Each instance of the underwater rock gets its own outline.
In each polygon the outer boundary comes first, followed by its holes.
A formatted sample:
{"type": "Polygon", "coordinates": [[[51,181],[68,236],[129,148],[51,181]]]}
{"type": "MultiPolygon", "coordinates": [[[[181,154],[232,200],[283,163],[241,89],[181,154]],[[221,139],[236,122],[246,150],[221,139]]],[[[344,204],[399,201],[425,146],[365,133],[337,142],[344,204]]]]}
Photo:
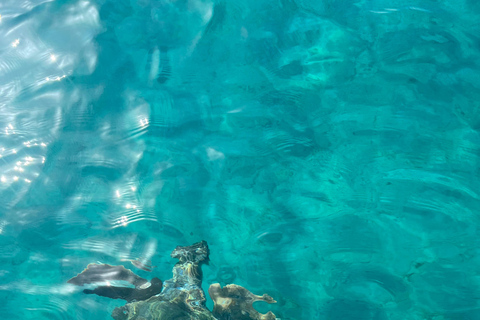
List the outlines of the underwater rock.
{"type": "Polygon", "coordinates": [[[161,292],[163,287],[162,281],[154,277],[150,283],[145,279],[140,277],[122,266],[113,266],[106,264],[89,264],[86,269],[76,276],[67,281],[68,283],[80,286],[97,282],[120,281],[125,281],[130,283],[135,286],[135,288],[125,287],[120,287],[108,285],[104,286],[99,286],[93,290],[87,289],[83,290],[84,293],[89,294],[93,294],[114,299],[122,299],[128,302],[145,300],[161,292]]]}
{"type": "Polygon", "coordinates": [[[68,283],[80,286],[97,282],[114,281],[116,280],[121,281],[126,281],[130,283],[136,287],[140,287],[148,283],[147,280],[137,275],[130,270],[122,266],[114,266],[106,264],[95,264],[91,263],[81,273],[67,281],[68,283]]]}
{"type": "Polygon", "coordinates": [[[171,252],[171,257],[179,260],[173,268],[173,278],[165,281],[161,293],[162,282],[157,278],[152,279],[151,283],[121,266],[117,266],[90,264],[83,272],[68,281],[73,284],[80,285],[96,282],[112,280],[122,280],[130,282],[136,288],[102,286],[92,290],[83,290],[88,294],[95,294],[116,299],[124,299],[129,302],[124,306],[115,308],[112,313],[112,317],[116,320],[251,320],[276,320],[275,315],[271,312],[264,314],[257,312],[252,305],[255,301],[264,301],[268,303],[277,303],[270,295],[257,296],[241,286],[232,284],[226,286],[222,289],[219,283],[210,286],[209,293],[215,303],[213,314],[205,306],[206,299],[205,294],[201,287],[203,274],[200,266],[209,261],[209,249],[205,240],[189,246],[178,246],[171,252]]]}
{"type": "Polygon", "coordinates": [[[179,262],[174,265],[173,272],[173,278],[165,281],[162,296],[168,300],[172,300],[178,296],[183,291],[188,292],[189,298],[189,303],[193,309],[193,307],[200,307],[205,308],[205,295],[201,287],[203,274],[201,268],[201,263],[208,263],[209,255],[209,251],[207,242],[203,241],[187,247],[177,246],[171,254],[171,257],[179,259],[179,262]]]}
{"type": "Polygon", "coordinates": [[[132,288],[126,287],[104,286],[100,286],[92,290],[88,289],[82,290],[86,294],[93,294],[114,299],[122,299],[130,302],[146,300],[155,295],[159,294],[162,290],[163,286],[161,280],[157,278],[152,278],[150,285],[146,288],[132,288]]]}
{"type": "Polygon", "coordinates": [[[271,311],[265,314],[261,314],[253,308],[253,303],[257,301],[264,301],[270,304],[276,302],[272,297],[267,294],[260,296],[254,294],[242,287],[234,284],[227,285],[222,289],[219,283],[211,285],[208,291],[210,296],[214,302],[213,315],[219,320],[273,320],[277,319],[271,311]]]}
{"type": "Polygon", "coordinates": [[[173,269],[173,278],[165,281],[162,293],[145,301],[131,303],[113,310],[112,317],[117,320],[166,320],[168,319],[211,320],[215,319],[205,305],[206,297],[201,287],[202,281],[202,277],[201,264],[208,262],[209,254],[209,250],[206,242],[204,241],[185,247],[177,246],[171,254],[171,257],[179,259],[173,269]]]}
{"type": "Polygon", "coordinates": [[[130,303],[122,307],[115,308],[112,313],[112,317],[116,320],[199,320],[216,320],[209,310],[201,308],[192,309],[188,303],[189,299],[189,296],[187,292],[181,292],[177,297],[170,301],[166,301],[160,296],[156,296],[144,301],[130,303]]]}

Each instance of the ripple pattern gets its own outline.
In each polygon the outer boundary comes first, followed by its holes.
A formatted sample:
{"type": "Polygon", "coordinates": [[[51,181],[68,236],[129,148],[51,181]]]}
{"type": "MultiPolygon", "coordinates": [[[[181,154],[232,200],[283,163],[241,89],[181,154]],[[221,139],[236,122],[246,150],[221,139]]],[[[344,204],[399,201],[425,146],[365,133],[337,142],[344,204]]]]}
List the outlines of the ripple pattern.
{"type": "Polygon", "coordinates": [[[64,283],[86,265],[96,261],[135,268],[131,261],[156,267],[148,277],[168,278],[171,270],[170,249],[206,239],[212,251],[211,265],[204,269],[206,284],[217,282],[244,285],[253,292],[269,292],[278,302],[271,310],[283,320],[318,319],[439,320],[480,319],[478,294],[480,175],[479,58],[480,6],[476,1],[360,0],[276,0],[272,1],[152,0],[5,0],[0,2],[0,291],[2,319],[107,319],[116,302],[87,296],[64,283]]]}

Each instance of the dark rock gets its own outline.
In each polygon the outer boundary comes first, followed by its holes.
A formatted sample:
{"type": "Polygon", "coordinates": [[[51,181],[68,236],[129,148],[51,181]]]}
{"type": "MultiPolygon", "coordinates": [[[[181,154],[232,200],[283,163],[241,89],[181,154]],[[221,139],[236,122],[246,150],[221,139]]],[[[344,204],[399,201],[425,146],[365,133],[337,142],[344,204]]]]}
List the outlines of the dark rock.
{"type": "Polygon", "coordinates": [[[213,314],[206,307],[206,298],[202,286],[202,276],[201,264],[209,262],[209,249],[205,240],[189,246],[178,246],[171,252],[171,257],[179,260],[173,268],[173,277],[163,283],[162,291],[162,281],[157,278],[152,279],[151,283],[121,266],[89,264],[83,272],[67,282],[78,285],[115,280],[122,280],[131,283],[135,288],[104,286],[100,286],[92,290],[87,289],[83,292],[87,294],[94,294],[115,299],[125,299],[128,303],[124,306],[115,308],[112,313],[112,317],[116,320],[276,320],[275,315],[271,312],[264,314],[257,312],[252,305],[255,301],[264,301],[268,303],[277,303],[270,295],[256,296],[243,287],[233,284],[226,286],[222,289],[219,283],[210,286],[209,293],[215,304],[213,314]]]}
{"type": "Polygon", "coordinates": [[[202,241],[193,245],[184,247],[178,246],[171,252],[171,257],[179,259],[173,269],[173,278],[165,281],[162,293],[145,301],[134,302],[113,310],[112,317],[117,320],[168,320],[173,319],[184,320],[216,320],[205,306],[206,297],[201,287],[202,281],[202,277],[201,264],[208,262],[209,256],[209,250],[206,242],[202,241]]]}
{"type": "Polygon", "coordinates": [[[93,294],[114,299],[122,299],[130,302],[146,300],[155,295],[159,294],[162,290],[163,286],[161,280],[157,278],[152,278],[150,286],[144,289],[131,288],[127,287],[104,286],[100,286],[92,290],[87,289],[83,290],[84,293],[89,294],[93,294]]]}
{"type": "Polygon", "coordinates": [[[80,286],[97,282],[114,281],[116,280],[121,281],[127,281],[133,285],[137,288],[148,283],[146,279],[142,278],[135,274],[130,270],[122,266],[114,266],[106,264],[89,264],[86,269],[76,276],[67,281],[68,283],[80,286]]]}

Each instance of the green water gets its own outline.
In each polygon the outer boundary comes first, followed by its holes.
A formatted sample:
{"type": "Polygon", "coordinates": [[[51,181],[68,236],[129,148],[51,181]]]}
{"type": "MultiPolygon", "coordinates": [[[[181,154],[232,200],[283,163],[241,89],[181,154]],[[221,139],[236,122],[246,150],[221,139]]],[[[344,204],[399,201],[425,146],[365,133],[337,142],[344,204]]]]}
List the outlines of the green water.
{"type": "Polygon", "coordinates": [[[65,283],[92,262],[122,264],[146,278],[171,279],[171,249],[206,239],[211,249],[210,265],[204,267],[204,289],[214,282],[240,284],[256,294],[269,293],[278,304],[254,306],[261,312],[272,310],[281,320],[480,320],[479,210],[480,206],[480,2],[473,0],[264,0],[250,1],[190,0],[99,0],[93,1],[1,0],[0,5],[0,271],[0,319],[110,319],[111,310],[123,302],[83,294],[80,288],[65,283]],[[156,267],[151,274],[134,268],[127,259],[150,259],[156,267]]]}

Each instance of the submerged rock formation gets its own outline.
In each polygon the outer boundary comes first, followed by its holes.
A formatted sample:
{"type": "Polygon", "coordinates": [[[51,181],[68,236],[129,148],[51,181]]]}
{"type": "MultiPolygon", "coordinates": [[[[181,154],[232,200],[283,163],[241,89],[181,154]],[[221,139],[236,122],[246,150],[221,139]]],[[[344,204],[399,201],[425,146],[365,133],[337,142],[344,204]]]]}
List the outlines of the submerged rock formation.
{"type": "Polygon", "coordinates": [[[85,284],[90,284],[99,282],[114,281],[125,281],[130,283],[136,287],[140,287],[144,285],[149,282],[147,280],[135,274],[130,270],[122,266],[114,266],[106,264],[89,264],[81,273],[67,281],[68,283],[76,285],[81,286],[85,284]]]}
{"type": "Polygon", "coordinates": [[[145,279],[140,277],[129,270],[122,266],[113,266],[106,264],[89,264],[86,269],[76,276],[67,281],[68,283],[80,286],[88,284],[103,282],[109,283],[111,281],[124,281],[132,284],[135,288],[114,286],[109,284],[107,285],[99,286],[92,290],[88,289],[83,290],[84,293],[89,294],[94,294],[114,299],[122,299],[128,302],[145,300],[161,292],[162,290],[162,281],[154,277],[150,283],[145,279]]]}
{"type": "Polygon", "coordinates": [[[214,303],[213,315],[219,320],[228,320],[232,319],[239,320],[275,320],[276,318],[274,314],[270,311],[263,315],[253,308],[253,303],[257,301],[264,301],[270,304],[276,302],[272,297],[266,294],[259,296],[252,293],[248,290],[240,286],[233,284],[227,285],[222,289],[219,283],[210,285],[208,292],[214,303]]]}
{"type": "Polygon", "coordinates": [[[208,262],[209,252],[207,242],[203,241],[187,247],[177,246],[170,256],[179,260],[173,268],[173,278],[164,282],[164,287],[161,294],[144,301],[134,302],[113,310],[112,317],[117,320],[165,320],[170,319],[187,320],[216,320],[205,305],[206,297],[201,287],[202,281],[201,263],[208,262]]]}
{"type": "Polygon", "coordinates": [[[277,303],[270,295],[257,296],[241,286],[232,284],[221,288],[219,283],[210,286],[209,293],[215,304],[213,313],[208,310],[205,305],[206,298],[202,288],[202,274],[201,265],[209,261],[209,250],[206,242],[202,241],[186,247],[177,246],[170,256],[179,260],[173,268],[173,277],[163,283],[163,290],[158,290],[158,285],[162,286],[162,282],[156,277],[150,282],[136,275],[131,271],[121,266],[99,265],[91,264],[81,273],[67,282],[80,285],[98,282],[121,280],[131,283],[135,288],[100,286],[93,290],[84,290],[84,292],[117,299],[118,298],[125,299],[128,303],[124,306],[115,308],[112,313],[112,317],[116,320],[251,320],[276,320],[275,315],[271,312],[264,314],[257,312],[252,305],[255,301],[264,301],[268,303],[277,303]]]}
{"type": "Polygon", "coordinates": [[[155,295],[160,293],[162,290],[162,281],[157,278],[153,278],[150,283],[148,287],[144,288],[132,288],[124,287],[104,286],[100,286],[92,290],[88,289],[83,290],[84,293],[89,294],[93,294],[114,299],[122,299],[128,302],[138,301],[145,300],[155,295]]]}

